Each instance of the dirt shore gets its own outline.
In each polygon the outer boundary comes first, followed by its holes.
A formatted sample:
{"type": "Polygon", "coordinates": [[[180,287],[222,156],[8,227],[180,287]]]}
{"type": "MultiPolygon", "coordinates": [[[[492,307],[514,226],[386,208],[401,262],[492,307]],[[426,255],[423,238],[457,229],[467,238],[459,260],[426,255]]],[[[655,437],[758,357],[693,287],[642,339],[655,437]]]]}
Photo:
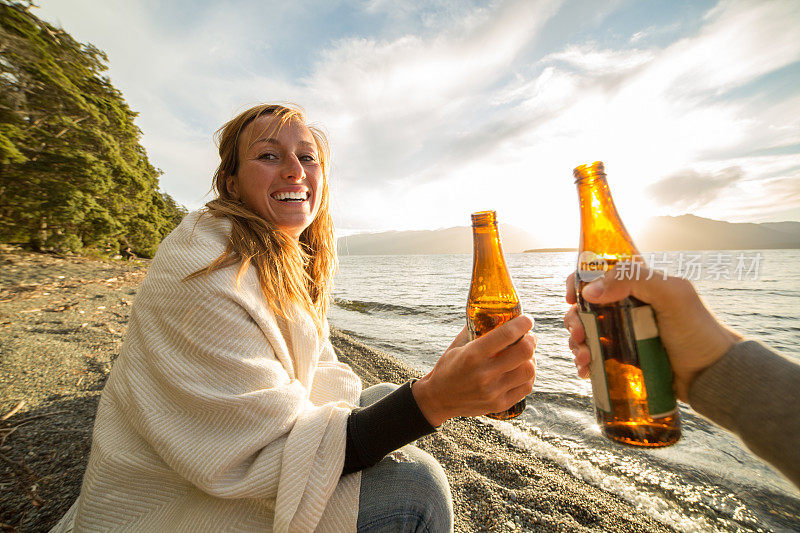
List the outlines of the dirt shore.
{"type": "MultiPolygon", "coordinates": [[[[0,462],[0,530],[26,532],[47,531],[76,499],[89,452],[92,425],[101,389],[120,347],[136,291],[150,264],[146,261],[103,261],[80,257],[29,253],[7,246],[0,249],[0,462]]],[[[670,531],[624,501],[573,477],[557,464],[535,457],[516,447],[482,418],[452,419],[435,434],[419,440],[418,445],[436,457],[447,471],[453,492],[457,532],[500,531],[670,531]]],[[[332,330],[332,340],[341,360],[351,365],[367,386],[382,381],[402,383],[417,372],[390,355],[363,344],[340,330],[332,330]]]]}

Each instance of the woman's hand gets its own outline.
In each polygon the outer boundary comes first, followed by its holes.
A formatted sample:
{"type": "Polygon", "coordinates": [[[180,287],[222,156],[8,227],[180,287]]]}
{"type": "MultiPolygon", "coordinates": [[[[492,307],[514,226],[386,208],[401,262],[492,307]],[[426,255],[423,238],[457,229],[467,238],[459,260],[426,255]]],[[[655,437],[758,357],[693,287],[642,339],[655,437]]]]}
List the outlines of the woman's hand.
{"type": "Polygon", "coordinates": [[[479,338],[467,343],[469,336],[466,328],[462,330],[447,350],[428,374],[413,384],[412,391],[421,411],[433,426],[438,426],[448,419],[458,416],[476,416],[508,409],[532,391],[535,377],[535,361],[533,356],[537,341],[531,330],[534,322],[524,314],[509,321],[479,338]]]}
{"type": "MultiPolygon", "coordinates": [[[[675,393],[680,400],[687,402],[689,389],[696,376],[719,359],[736,343],[743,338],[719,322],[704,305],[690,282],[681,278],[665,277],[660,272],[649,276],[649,271],[644,270],[638,279],[618,279],[618,274],[612,269],[601,278],[586,285],[582,291],[583,298],[590,303],[601,304],[613,303],[632,296],[651,305],[654,311],[662,342],[667,352],[674,374],[675,393]]],[[[573,274],[567,278],[567,302],[573,305],[564,317],[565,326],[570,332],[569,345],[574,355],[579,377],[589,378],[589,365],[591,358],[585,340],[585,332],[577,312],[574,278],[573,274]]]]}

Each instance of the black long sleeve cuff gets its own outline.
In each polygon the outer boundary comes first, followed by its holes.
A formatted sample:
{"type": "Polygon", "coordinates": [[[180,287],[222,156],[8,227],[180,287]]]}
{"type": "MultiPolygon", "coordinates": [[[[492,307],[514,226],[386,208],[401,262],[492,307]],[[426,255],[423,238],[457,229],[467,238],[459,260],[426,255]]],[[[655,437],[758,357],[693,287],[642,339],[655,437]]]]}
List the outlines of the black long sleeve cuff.
{"type": "Polygon", "coordinates": [[[346,441],[345,460],[342,474],[345,475],[374,465],[387,454],[425,435],[432,433],[436,430],[425,418],[414,398],[411,387],[413,381],[409,381],[393,392],[371,405],[353,410],[348,419],[346,441]]]}

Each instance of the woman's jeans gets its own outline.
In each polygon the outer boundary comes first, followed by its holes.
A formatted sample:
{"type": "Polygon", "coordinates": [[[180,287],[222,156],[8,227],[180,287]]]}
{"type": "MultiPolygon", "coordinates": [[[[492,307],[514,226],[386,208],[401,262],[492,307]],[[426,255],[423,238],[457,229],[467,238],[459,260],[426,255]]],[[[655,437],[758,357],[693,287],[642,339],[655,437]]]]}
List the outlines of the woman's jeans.
{"type": "MultiPolygon", "coordinates": [[[[412,445],[406,445],[385,457],[375,465],[362,471],[357,528],[358,532],[384,532],[388,533],[423,532],[436,533],[453,531],[453,513],[450,489],[445,473],[437,461],[427,453],[412,445]]],[[[373,403],[395,390],[399,386],[389,383],[383,383],[364,389],[359,402],[362,407],[373,403]]]]}

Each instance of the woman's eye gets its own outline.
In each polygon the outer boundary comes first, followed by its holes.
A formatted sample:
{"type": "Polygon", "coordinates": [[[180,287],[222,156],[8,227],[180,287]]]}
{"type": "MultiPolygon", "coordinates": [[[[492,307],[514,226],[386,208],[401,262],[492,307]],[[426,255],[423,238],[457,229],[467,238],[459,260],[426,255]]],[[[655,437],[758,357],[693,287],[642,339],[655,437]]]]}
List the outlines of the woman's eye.
{"type": "Polygon", "coordinates": [[[278,159],[276,155],[272,153],[265,153],[258,156],[258,159],[263,160],[273,160],[278,159]]]}
{"type": "Polygon", "coordinates": [[[302,155],[299,157],[300,161],[309,162],[311,162],[316,161],[316,157],[312,154],[308,154],[306,155],[302,155]]]}

